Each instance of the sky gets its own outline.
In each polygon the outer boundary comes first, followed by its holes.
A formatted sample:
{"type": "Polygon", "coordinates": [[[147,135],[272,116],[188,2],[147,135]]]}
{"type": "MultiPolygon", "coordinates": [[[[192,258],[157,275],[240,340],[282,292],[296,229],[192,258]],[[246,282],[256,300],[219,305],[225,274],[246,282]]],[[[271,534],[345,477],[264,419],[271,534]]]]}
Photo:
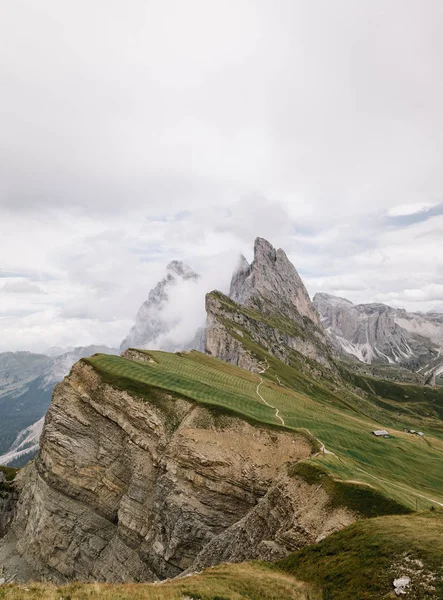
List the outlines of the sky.
{"type": "Polygon", "coordinates": [[[204,290],[226,289],[240,251],[250,259],[255,236],[261,236],[287,251],[312,295],[320,290],[359,302],[383,302],[413,311],[443,310],[443,3],[439,0],[186,0],[93,0],[16,0],[2,4],[0,24],[0,350],[41,350],[54,345],[119,344],[133,323],[137,310],[172,259],[184,260],[203,276],[194,294],[183,294],[181,311],[189,305],[190,320],[204,319],[204,290]]]}

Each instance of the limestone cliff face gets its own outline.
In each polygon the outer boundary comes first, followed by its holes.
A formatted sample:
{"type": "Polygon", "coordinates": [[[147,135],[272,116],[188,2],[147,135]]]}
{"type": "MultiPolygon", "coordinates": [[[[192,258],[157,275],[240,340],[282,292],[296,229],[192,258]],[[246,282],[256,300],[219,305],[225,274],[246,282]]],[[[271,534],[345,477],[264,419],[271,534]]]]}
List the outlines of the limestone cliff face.
{"type": "Polygon", "coordinates": [[[0,544],[0,563],[7,573],[15,573],[18,580],[49,578],[59,582],[68,579],[115,581],[141,580],[150,581],[175,576],[195,566],[229,560],[281,556],[293,548],[323,536],[355,518],[352,513],[339,509],[331,510],[322,494],[313,494],[312,486],[287,476],[287,465],[311,456],[312,450],[309,441],[288,431],[255,426],[233,416],[222,416],[190,401],[153,390],[148,402],[110,386],[86,363],[77,363],[68,378],[56,387],[43,432],[40,456],[22,471],[20,498],[12,527],[0,544]]]}
{"type": "Polygon", "coordinates": [[[263,367],[248,349],[248,340],[253,342],[287,364],[292,364],[294,358],[293,351],[297,352],[302,359],[308,359],[317,363],[319,367],[332,368],[332,360],[330,347],[317,338],[315,326],[303,329],[287,320],[271,321],[259,313],[245,312],[241,306],[231,302],[220,293],[212,293],[207,295],[206,300],[207,321],[206,328],[206,344],[205,349],[207,353],[251,371],[258,371],[263,367]]]}
{"type": "Polygon", "coordinates": [[[254,249],[254,259],[250,266],[243,256],[238,267],[232,278],[229,299],[218,292],[208,294],[206,298],[207,320],[205,334],[205,349],[207,353],[250,370],[258,370],[258,364],[250,350],[250,342],[263,348],[287,364],[292,364],[295,351],[302,361],[315,361],[319,366],[334,370],[334,351],[303,283],[296,270],[282,250],[275,250],[270,243],[260,237],[256,239],[254,249]]]}

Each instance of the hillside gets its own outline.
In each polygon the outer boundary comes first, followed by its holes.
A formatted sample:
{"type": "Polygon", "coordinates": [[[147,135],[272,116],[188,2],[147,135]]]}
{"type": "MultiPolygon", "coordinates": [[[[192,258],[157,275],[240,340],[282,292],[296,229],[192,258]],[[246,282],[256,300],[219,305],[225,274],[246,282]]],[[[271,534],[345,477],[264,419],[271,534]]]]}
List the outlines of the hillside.
{"type": "Polygon", "coordinates": [[[40,457],[20,475],[21,499],[15,521],[0,546],[0,561],[7,573],[15,573],[18,580],[45,577],[61,583],[67,579],[98,580],[112,582],[151,581],[218,564],[255,559],[276,560],[362,518],[401,513],[443,504],[441,473],[443,442],[429,430],[423,439],[386,424],[393,414],[354,394],[344,385],[339,390],[335,379],[322,383],[262,351],[264,373],[251,372],[197,352],[175,354],[129,350],[125,357],[97,355],[77,363],[69,377],[56,388],[44,429],[40,457]],[[388,426],[391,437],[377,440],[370,431],[388,426]],[[371,406],[375,417],[367,416],[371,406]]]}
{"type": "MultiPolygon", "coordinates": [[[[328,491],[321,492],[302,478],[288,474],[288,466],[313,456],[319,451],[319,444],[308,432],[273,426],[275,411],[254,395],[260,381],[257,375],[196,353],[197,361],[173,354],[128,352],[132,359],[101,355],[78,362],[67,379],[57,386],[46,418],[39,457],[20,474],[21,496],[14,522],[0,545],[0,564],[19,581],[44,578],[62,583],[70,579],[116,582],[149,581],[173,577],[186,570],[227,561],[236,562],[257,558],[271,560],[279,559],[295,548],[311,542],[358,518],[358,507],[348,507],[344,501],[331,505],[328,491]]],[[[403,512],[405,508],[390,500],[380,507],[381,512],[403,512]]],[[[365,498],[375,496],[371,490],[362,490],[365,498]]]]}
{"type": "Polygon", "coordinates": [[[321,592],[313,585],[298,581],[292,576],[263,564],[244,564],[221,565],[194,576],[162,583],[162,585],[151,584],[123,584],[119,585],[99,584],[83,584],[77,583],[58,587],[48,584],[32,584],[24,586],[11,585],[0,588],[0,599],[5,600],[22,600],[25,594],[31,600],[43,600],[65,598],[72,600],[238,600],[322,600],[321,592]]]}
{"type": "Polygon", "coordinates": [[[394,516],[362,521],[332,535],[318,544],[304,549],[277,563],[276,567],[297,578],[321,588],[323,600],[348,600],[352,598],[375,600],[394,597],[394,581],[402,592],[400,596],[406,600],[438,600],[443,597],[443,514],[441,510],[416,513],[408,516],[394,516]],[[406,585],[400,588],[401,578],[406,585]]]}
{"type": "MultiPolygon", "coordinates": [[[[174,354],[159,352],[142,353],[153,358],[152,362],[131,361],[119,357],[100,355],[87,359],[105,381],[119,388],[143,395],[149,395],[149,387],[163,388],[219,409],[231,411],[258,422],[284,427],[276,413],[277,409],[286,429],[309,431],[329,453],[321,453],[312,461],[323,465],[337,478],[363,482],[410,508],[436,503],[443,503],[443,485],[440,475],[443,464],[443,441],[438,434],[442,431],[442,420],[428,419],[430,429],[423,439],[404,432],[402,427],[422,421],[418,415],[405,415],[402,420],[392,411],[362,399],[344,387],[334,392],[329,385],[320,384],[262,351],[260,358],[269,365],[263,374],[250,373],[197,352],[174,354]],[[390,439],[377,439],[370,432],[388,426],[391,434],[390,439]],[[257,393],[257,387],[263,378],[259,390],[264,402],[257,393]]],[[[378,404],[392,402],[392,383],[377,381],[379,387],[378,404]]],[[[443,390],[428,390],[433,402],[438,401],[443,407],[443,390]]],[[[415,387],[415,392],[427,392],[426,388],[415,387]]],[[[412,405],[415,398],[410,391],[412,405]]],[[[399,385],[394,389],[405,389],[399,385]]],[[[401,400],[397,405],[401,410],[401,400]]]]}

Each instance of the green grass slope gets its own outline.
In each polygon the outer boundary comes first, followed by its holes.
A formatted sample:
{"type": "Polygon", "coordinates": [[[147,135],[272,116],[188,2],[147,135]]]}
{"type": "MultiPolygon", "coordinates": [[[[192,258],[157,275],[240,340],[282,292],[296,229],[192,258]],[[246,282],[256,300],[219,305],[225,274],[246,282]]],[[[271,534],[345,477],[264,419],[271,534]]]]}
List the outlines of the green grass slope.
{"type": "Polygon", "coordinates": [[[405,576],[410,577],[410,585],[401,597],[415,600],[430,599],[441,600],[443,596],[443,514],[440,510],[414,513],[413,515],[384,517],[361,521],[341,531],[331,535],[320,543],[307,547],[277,563],[277,567],[298,578],[321,587],[323,600],[377,600],[394,597],[393,580],[405,576]]]}
{"type": "Polygon", "coordinates": [[[371,401],[356,398],[354,402],[348,390],[338,388],[335,392],[291,368],[269,355],[263,356],[269,366],[259,391],[266,405],[256,392],[262,377],[197,352],[174,354],[159,352],[149,352],[153,362],[137,362],[114,356],[98,355],[84,360],[98,371],[106,382],[118,388],[127,390],[141,399],[153,398],[159,390],[168,390],[218,410],[230,411],[243,417],[276,427],[284,426],[276,415],[277,408],[287,428],[312,434],[326,449],[308,462],[325,471],[334,479],[365,486],[359,495],[364,496],[364,489],[372,489],[398,504],[389,512],[399,512],[398,502],[406,509],[425,508],[443,503],[443,440],[431,434],[421,438],[402,432],[402,424],[396,429],[398,421],[392,418],[392,411],[376,406],[370,413],[371,401]],[[375,438],[371,431],[382,427],[388,427],[391,434],[388,439],[375,438]],[[275,384],[276,377],[283,385],[275,384]]]}

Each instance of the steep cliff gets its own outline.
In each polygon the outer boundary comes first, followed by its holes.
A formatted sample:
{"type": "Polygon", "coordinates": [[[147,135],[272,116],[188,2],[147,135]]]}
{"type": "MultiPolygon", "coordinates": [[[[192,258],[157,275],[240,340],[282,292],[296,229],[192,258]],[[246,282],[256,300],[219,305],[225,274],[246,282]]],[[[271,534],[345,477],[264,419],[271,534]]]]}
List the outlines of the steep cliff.
{"type": "MultiPolygon", "coordinates": [[[[79,362],[68,377],[57,386],[47,415],[38,458],[25,468],[21,476],[21,495],[14,524],[0,545],[0,562],[8,573],[17,573],[17,579],[48,578],[58,581],[69,579],[118,581],[159,579],[175,576],[197,564],[215,563],[226,560],[282,557],[290,550],[322,537],[356,518],[353,512],[342,507],[330,508],[327,494],[314,493],[314,488],[301,479],[287,477],[287,466],[313,455],[310,439],[294,432],[253,424],[231,415],[217,412],[175,394],[151,386],[144,397],[111,386],[87,363],[79,362]]],[[[133,359],[147,358],[133,351],[126,356],[133,359]]]]}
{"type": "Polygon", "coordinates": [[[259,346],[287,364],[294,364],[303,369],[321,372],[323,368],[334,370],[334,351],[301,279],[282,249],[275,250],[271,244],[262,238],[257,238],[254,247],[254,259],[250,266],[243,256],[238,267],[232,278],[229,298],[219,292],[212,292],[206,296],[207,321],[206,326],[205,349],[207,353],[250,370],[260,370],[260,364],[253,346],[259,346]]]}

